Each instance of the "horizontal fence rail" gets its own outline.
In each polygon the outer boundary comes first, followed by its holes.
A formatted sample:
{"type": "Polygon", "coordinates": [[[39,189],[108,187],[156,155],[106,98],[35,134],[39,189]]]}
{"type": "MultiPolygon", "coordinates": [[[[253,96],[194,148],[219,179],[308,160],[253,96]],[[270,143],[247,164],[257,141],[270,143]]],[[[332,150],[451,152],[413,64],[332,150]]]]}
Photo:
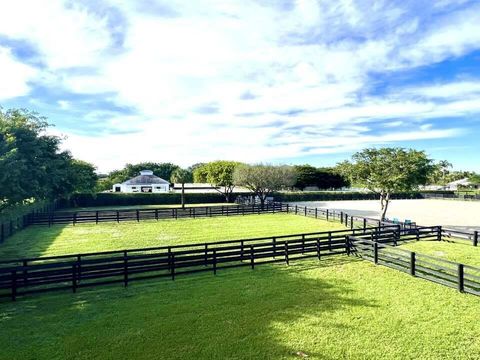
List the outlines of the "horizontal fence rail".
{"type": "MultiPolygon", "coordinates": [[[[323,219],[329,221],[339,221],[346,226],[352,229],[355,228],[359,228],[366,229],[370,227],[392,226],[397,225],[406,233],[412,235],[412,240],[415,233],[415,229],[423,227],[413,222],[403,222],[391,220],[380,221],[382,220],[372,218],[352,215],[342,211],[319,208],[310,208],[305,206],[295,205],[291,205],[287,208],[284,204],[284,211],[294,214],[323,219]]],[[[436,240],[466,241],[470,243],[474,246],[478,246],[480,240],[479,231],[466,231],[444,228],[442,227],[441,233],[436,240]]],[[[422,239],[421,235],[420,238],[414,238],[417,240],[422,239]]]]}
{"type": "Polygon", "coordinates": [[[243,215],[281,212],[284,208],[283,204],[276,203],[271,204],[267,204],[263,207],[259,205],[252,205],[248,206],[244,205],[212,206],[198,207],[174,208],[139,209],[119,210],[75,211],[60,211],[44,214],[32,214],[27,220],[30,225],[72,224],[110,222],[152,220],[207,217],[243,215]]]}
{"type": "MultiPolygon", "coordinates": [[[[356,255],[380,265],[386,266],[439,284],[458,289],[460,291],[480,296],[480,268],[453,262],[446,260],[397,248],[397,247],[355,236],[348,236],[349,254],[356,255]]],[[[431,238],[437,236],[436,231],[432,228],[431,238]]],[[[427,231],[427,228],[422,229],[427,231]]]]}
{"type": "MultiPolygon", "coordinates": [[[[258,265],[279,262],[288,263],[293,260],[312,258],[320,259],[325,256],[345,254],[349,251],[347,236],[366,236],[370,238],[372,235],[360,229],[288,235],[250,239],[233,240],[210,243],[172,246],[58,256],[5,260],[0,262],[0,297],[6,297],[15,300],[18,296],[56,290],[70,289],[75,293],[78,288],[118,283],[123,283],[126,287],[130,282],[145,279],[165,277],[173,279],[179,275],[209,271],[215,274],[222,269],[246,266],[253,268],[258,265]]],[[[378,240],[396,236],[398,228],[376,228],[373,236],[378,240]]]]}

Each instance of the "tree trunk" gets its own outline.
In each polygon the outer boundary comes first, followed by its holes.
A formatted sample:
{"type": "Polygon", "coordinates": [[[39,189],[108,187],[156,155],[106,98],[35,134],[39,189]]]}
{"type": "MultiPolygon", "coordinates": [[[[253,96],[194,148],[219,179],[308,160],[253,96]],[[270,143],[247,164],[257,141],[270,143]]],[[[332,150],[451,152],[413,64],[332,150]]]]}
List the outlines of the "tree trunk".
{"type": "Polygon", "coordinates": [[[261,195],[259,197],[260,199],[261,207],[262,211],[264,209],[265,201],[264,197],[261,195]]]}
{"type": "Polygon", "coordinates": [[[181,206],[183,210],[185,207],[185,190],[184,185],[186,184],[182,182],[182,186],[181,199],[181,206]]]}
{"type": "Polygon", "coordinates": [[[382,193],[381,196],[381,207],[382,209],[381,220],[384,221],[386,217],[386,211],[387,213],[390,197],[390,193],[386,192],[388,193],[382,193]]]}

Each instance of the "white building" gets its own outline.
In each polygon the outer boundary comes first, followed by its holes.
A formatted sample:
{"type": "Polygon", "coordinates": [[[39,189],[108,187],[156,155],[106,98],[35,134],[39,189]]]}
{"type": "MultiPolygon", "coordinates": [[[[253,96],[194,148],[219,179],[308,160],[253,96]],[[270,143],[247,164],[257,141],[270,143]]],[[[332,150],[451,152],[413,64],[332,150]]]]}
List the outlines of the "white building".
{"type": "Polygon", "coordinates": [[[455,191],[459,189],[459,187],[466,187],[472,185],[468,178],[463,178],[465,179],[462,179],[448,183],[445,187],[446,191],[447,190],[455,191]]]}
{"type": "Polygon", "coordinates": [[[113,184],[113,192],[134,193],[163,193],[168,192],[171,184],[167,181],[154,175],[153,176],[153,171],[147,170],[142,170],[139,175],[120,184],[113,184]]]}

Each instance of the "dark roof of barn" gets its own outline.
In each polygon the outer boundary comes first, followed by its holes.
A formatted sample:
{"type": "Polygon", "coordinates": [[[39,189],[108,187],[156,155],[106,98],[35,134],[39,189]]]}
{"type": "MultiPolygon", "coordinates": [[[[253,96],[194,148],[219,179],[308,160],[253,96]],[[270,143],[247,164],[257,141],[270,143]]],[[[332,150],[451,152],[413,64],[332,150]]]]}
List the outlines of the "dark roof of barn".
{"type": "Polygon", "coordinates": [[[142,185],[161,184],[169,184],[169,182],[161,178],[154,175],[140,175],[135,177],[124,182],[125,185],[142,185]]]}

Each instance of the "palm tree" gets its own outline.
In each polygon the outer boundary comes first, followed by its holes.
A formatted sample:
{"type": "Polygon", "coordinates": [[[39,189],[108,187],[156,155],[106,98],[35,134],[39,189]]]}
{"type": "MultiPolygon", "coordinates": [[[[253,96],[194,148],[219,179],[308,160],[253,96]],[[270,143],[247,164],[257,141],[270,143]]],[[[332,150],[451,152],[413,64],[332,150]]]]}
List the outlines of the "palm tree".
{"type": "Polygon", "coordinates": [[[185,183],[187,183],[193,181],[193,177],[191,172],[187,170],[179,168],[172,173],[170,181],[173,183],[181,183],[182,187],[181,197],[181,201],[182,209],[185,208],[185,183]]]}

